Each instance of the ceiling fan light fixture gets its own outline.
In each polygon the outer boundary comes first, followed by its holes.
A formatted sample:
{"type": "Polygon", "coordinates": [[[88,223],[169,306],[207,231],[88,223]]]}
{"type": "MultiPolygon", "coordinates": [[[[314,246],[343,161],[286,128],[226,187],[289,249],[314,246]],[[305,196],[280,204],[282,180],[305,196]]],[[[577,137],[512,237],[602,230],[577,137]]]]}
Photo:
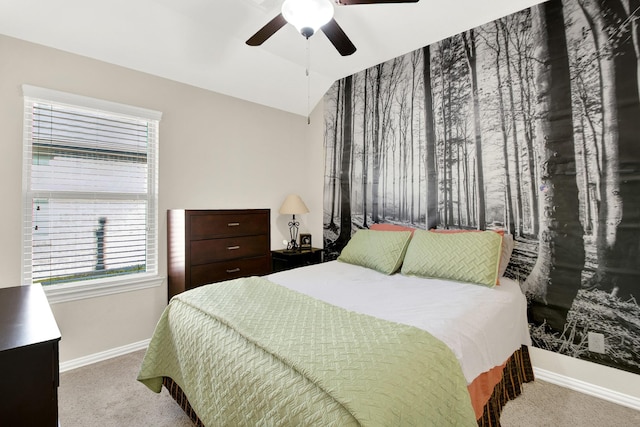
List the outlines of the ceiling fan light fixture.
{"type": "Polygon", "coordinates": [[[308,38],[316,32],[320,28],[327,23],[333,18],[334,11],[333,6],[330,0],[285,0],[282,6],[282,14],[286,21],[291,24],[304,36],[308,38]]]}

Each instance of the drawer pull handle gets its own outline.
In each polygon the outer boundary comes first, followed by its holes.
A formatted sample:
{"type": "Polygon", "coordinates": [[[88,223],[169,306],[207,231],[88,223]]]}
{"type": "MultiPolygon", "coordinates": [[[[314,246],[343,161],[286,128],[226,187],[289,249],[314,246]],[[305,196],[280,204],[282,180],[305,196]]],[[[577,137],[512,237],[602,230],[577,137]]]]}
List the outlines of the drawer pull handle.
{"type": "Polygon", "coordinates": [[[235,250],[240,249],[240,246],[230,246],[226,249],[231,250],[235,250]]]}
{"type": "Polygon", "coordinates": [[[240,271],[240,268],[235,268],[233,269],[227,269],[226,272],[229,273],[235,273],[240,271]]]}
{"type": "Polygon", "coordinates": [[[232,223],[228,223],[228,227],[233,227],[238,226],[241,224],[238,222],[230,222],[232,223]]]}

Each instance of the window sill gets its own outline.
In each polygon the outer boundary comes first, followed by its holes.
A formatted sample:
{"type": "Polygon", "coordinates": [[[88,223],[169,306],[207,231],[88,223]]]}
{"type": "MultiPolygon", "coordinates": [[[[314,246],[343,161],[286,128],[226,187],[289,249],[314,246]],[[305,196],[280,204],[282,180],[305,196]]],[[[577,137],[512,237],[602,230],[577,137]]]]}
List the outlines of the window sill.
{"type": "Polygon", "coordinates": [[[160,286],[164,281],[164,277],[153,274],[138,274],[138,275],[115,279],[102,279],[80,282],[72,284],[42,286],[50,304],[52,304],[102,296],[160,286]]]}

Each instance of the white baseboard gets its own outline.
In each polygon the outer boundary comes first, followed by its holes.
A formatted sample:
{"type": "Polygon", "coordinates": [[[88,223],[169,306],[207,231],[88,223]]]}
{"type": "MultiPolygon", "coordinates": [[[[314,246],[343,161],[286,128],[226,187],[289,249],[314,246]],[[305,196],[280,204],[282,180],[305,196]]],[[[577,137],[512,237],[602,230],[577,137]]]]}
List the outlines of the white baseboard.
{"type": "Polygon", "coordinates": [[[535,378],[557,385],[611,402],[617,404],[637,410],[640,410],[640,399],[636,397],[625,394],[589,383],[553,372],[544,369],[533,367],[535,378]]]}
{"type": "Polygon", "coordinates": [[[60,363],[60,372],[64,372],[109,359],[147,348],[150,342],[150,338],[142,341],[111,349],[97,353],[60,363]]]}

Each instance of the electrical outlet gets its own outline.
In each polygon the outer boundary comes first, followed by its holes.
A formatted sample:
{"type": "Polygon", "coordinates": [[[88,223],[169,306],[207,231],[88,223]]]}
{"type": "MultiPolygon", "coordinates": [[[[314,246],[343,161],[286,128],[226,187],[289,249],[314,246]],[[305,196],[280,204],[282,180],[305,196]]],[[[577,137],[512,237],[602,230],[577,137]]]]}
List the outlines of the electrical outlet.
{"type": "Polygon", "coordinates": [[[605,352],[605,342],[604,335],[600,333],[588,332],[588,347],[589,351],[597,353],[604,354],[605,352]]]}

